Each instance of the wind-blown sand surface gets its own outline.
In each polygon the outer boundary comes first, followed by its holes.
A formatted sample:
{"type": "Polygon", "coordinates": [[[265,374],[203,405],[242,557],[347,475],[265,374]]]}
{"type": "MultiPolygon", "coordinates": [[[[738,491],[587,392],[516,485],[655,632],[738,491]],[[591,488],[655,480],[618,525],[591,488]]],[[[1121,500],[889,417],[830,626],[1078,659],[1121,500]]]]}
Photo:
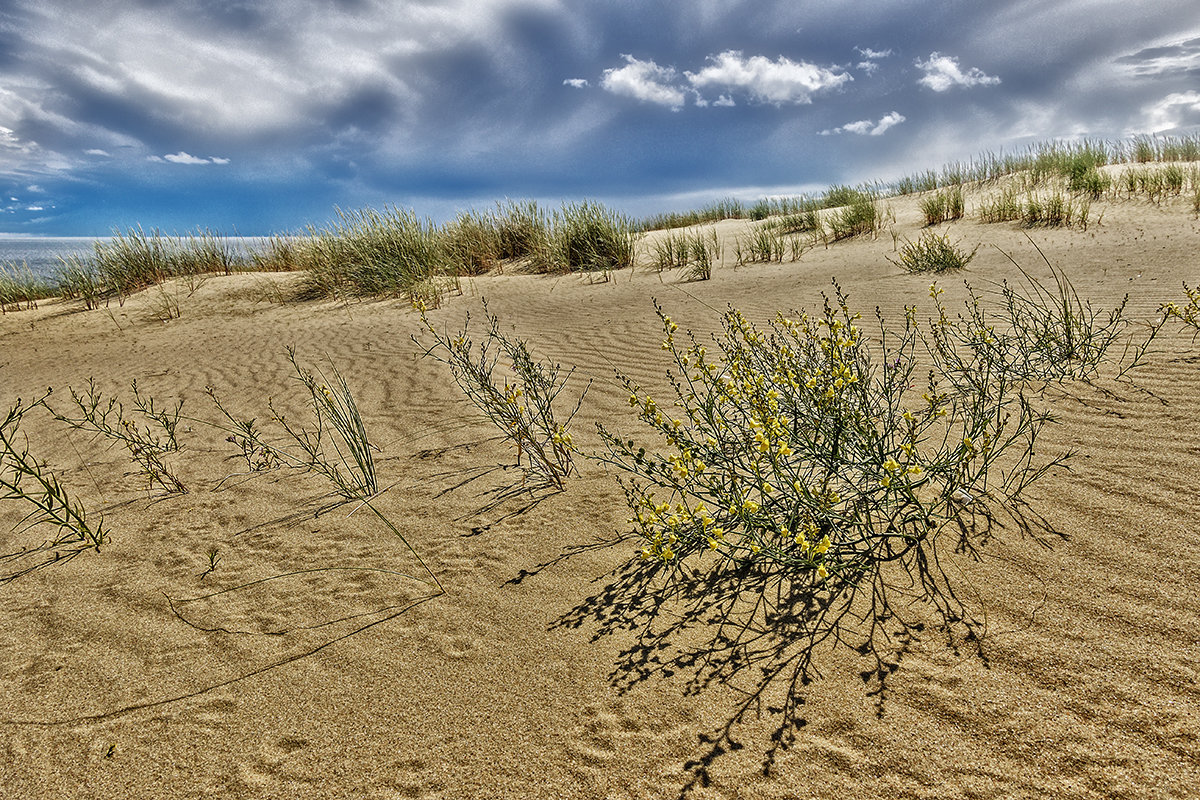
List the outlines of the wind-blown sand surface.
{"type": "MultiPolygon", "coordinates": [[[[686,674],[653,678],[621,693],[610,675],[628,637],[593,639],[595,628],[560,624],[636,551],[633,543],[563,554],[624,529],[628,512],[614,475],[585,460],[565,491],[538,501],[495,494],[520,484],[513,450],[461,395],[444,366],[419,355],[419,318],[403,302],[277,304],[263,287],[298,280],[285,275],[212,278],[190,295],[179,285],[180,318],[156,320],[157,289],[96,312],[56,303],[0,317],[0,400],[4,406],[54,387],[53,404],[94,376],[100,390],[127,398],[130,380],[158,400],[184,399],[184,414],[217,421],[204,387],[215,387],[233,412],[267,421],[267,398],[298,415],[304,408],[284,350],[294,345],[302,364],[336,363],[353,389],[373,440],[384,494],[376,502],[438,574],[447,594],[426,601],[412,555],[376,518],[350,504],[331,508],[327,483],[289,470],[241,477],[225,432],[191,421],[172,460],[189,494],[148,493],[125,455],[34,411],[22,425],[31,447],[111,529],[111,543],[0,585],[0,782],[5,797],[658,798],[678,795],[700,738],[728,721],[739,695],[723,686],[685,697],[686,674]]],[[[1046,429],[1043,453],[1078,453],[1029,492],[1030,504],[1057,532],[1034,538],[1004,529],[973,559],[951,558],[956,588],[987,625],[982,657],[933,633],[911,644],[881,703],[863,688],[856,653],[821,653],[822,679],[806,688],[805,725],[766,778],[760,772],[771,720],[738,728],[742,749],[717,759],[695,796],[710,798],[1198,797],[1200,779],[1200,341],[1170,325],[1129,380],[1064,385],[1043,394],[1059,421],[1046,429]]],[[[732,267],[732,246],[711,281],[682,284],[646,269],[617,273],[610,282],[510,274],[478,278],[429,316],[454,330],[481,300],[542,357],[578,367],[573,390],[595,379],[573,429],[583,451],[599,449],[595,421],[644,437],[612,370],[619,368],[647,386],[667,386],[653,297],[683,326],[706,336],[730,304],[760,323],[779,310],[816,309],[835,276],[857,309],[900,320],[907,304],[928,310],[929,276],[906,274],[887,261],[894,241],[886,234],[815,249],[796,263],[732,267]]],[[[1033,230],[1031,236],[1083,297],[1107,309],[1129,292],[1132,318],[1145,321],[1200,280],[1200,226],[1180,199],[1157,206],[1140,201],[1095,205],[1089,230],[1033,230]]],[[[964,296],[961,277],[980,288],[1020,274],[994,244],[1041,278],[1046,267],[1019,227],[962,221],[949,227],[953,239],[984,244],[967,272],[939,279],[953,308],[964,296]]],[[[41,542],[44,531],[9,532],[26,509],[0,502],[0,552],[41,542]]],[[[901,237],[919,232],[917,198],[891,200],[901,237]]],[[[751,223],[725,221],[717,229],[729,238],[751,223]]]]}

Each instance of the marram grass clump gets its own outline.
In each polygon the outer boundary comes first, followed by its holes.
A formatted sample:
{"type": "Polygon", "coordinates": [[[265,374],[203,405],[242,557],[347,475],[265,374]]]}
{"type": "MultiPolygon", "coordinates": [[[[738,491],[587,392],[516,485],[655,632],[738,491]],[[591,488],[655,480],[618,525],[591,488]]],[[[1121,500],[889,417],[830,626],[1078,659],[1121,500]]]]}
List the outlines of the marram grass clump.
{"type": "Polygon", "coordinates": [[[941,273],[961,270],[967,266],[977,253],[979,244],[969,252],[963,250],[950,240],[949,234],[938,235],[926,230],[916,241],[908,241],[900,247],[897,258],[890,259],[893,263],[911,273],[941,273]]]}

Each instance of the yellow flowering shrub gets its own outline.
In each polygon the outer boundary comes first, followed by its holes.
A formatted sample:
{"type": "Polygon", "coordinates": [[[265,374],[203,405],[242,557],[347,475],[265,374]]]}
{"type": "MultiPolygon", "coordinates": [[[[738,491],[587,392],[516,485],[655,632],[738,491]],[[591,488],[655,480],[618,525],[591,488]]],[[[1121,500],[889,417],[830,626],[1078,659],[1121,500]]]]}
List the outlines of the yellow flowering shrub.
{"type": "Polygon", "coordinates": [[[870,340],[840,294],[818,315],[778,316],[762,330],[733,309],[724,316],[724,335],[710,349],[689,338],[679,341],[677,324],[660,309],[665,349],[673,359],[673,397],[661,403],[628,378],[622,378],[637,416],[657,434],[660,446],[651,449],[601,427],[609,462],[626,472],[631,525],[640,538],[640,559],[670,563],[693,557],[769,563],[787,570],[791,578],[819,584],[818,570],[841,582],[856,583],[882,560],[894,560],[963,510],[959,497],[1003,496],[1022,481],[1016,473],[998,479],[988,473],[1006,449],[1030,447],[1043,418],[1015,396],[980,398],[941,390],[931,375],[922,393],[913,388],[917,334],[911,319],[896,333],[880,326],[881,338],[870,340]]]}
{"type": "Polygon", "coordinates": [[[1025,486],[1061,460],[1035,463],[1034,444],[1045,417],[1012,385],[978,395],[931,372],[923,381],[915,378],[922,339],[912,312],[894,329],[880,320],[867,331],[837,285],[820,314],[779,315],[761,328],[732,308],[723,316],[723,331],[706,344],[697,341],[658,307],[671,391],[657,398],[632,379],[622,375],[630,406],[650,435],[641,440],[600,426],[607,451],[599,458],[621,471],[635,553],[610,586],[574,610],[571,625],[595,619],[602,633],[629,630],[637,635],[614,674],[619,685],[631,685],[658,673],[693,672],[689,692],[716,682],[735,684],[746,699],[719,734],[706,740],[712,749],[690,765],[700,781],[711,760],[734,745],[732,726],[766,707],[782,716],[768,757],[788,743],[800,721],[800,687],[817,674],[813,659],[822,646],[840,641],[868,658],[863,680],[881,686],[896,665],[894,651],[915,629],[906,616],[914,602],[932,610],[944,631],[974,632],[972,617],[962,606],[941,567],[947,549],[935,546],[943,531],[952,535],[955,549],[972,549],[997,508],[1013,501],[1025,486]]]}

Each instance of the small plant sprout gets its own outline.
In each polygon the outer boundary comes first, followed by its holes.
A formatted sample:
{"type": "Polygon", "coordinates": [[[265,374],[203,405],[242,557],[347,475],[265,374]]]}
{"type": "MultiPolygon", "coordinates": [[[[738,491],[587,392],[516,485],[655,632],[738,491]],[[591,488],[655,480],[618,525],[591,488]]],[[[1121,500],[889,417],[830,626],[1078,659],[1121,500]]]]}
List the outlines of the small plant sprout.
{"type": "Polygon", "coordinates": [[[448,366],[456,382],[469,399],[517,447],[517,462],[538,484],[564,489],[564,480],[574,472],[573,454],[575,450],[569,425],[586,395],[587,386],[568,415],[561,420],[554,406],[575,370],[563,373],[559,364],[545,365],[532,357],[525,342],[508,337],[500,331],[498,318],[488,313],[485,302],[484,315],[489,327],[477,348],[469,337],[470,315],[462,331],[452,336],[436,329],[422,311],[422,321],[434,342],[423,353],[448,366]],[[506,363],[502,375],[498,368],[502,356],[506,363]]]}
{"type": "MultiPolygon", "coordinates": [[[[356,402],[347,381],[337,367],[330,363],[328,372],[318,368],[314,371],[300,365],[294,347],[288,347],[287,356],[294,369],[296,380],[305,388],[312,413],[312,428],[290,421],[268,401],[271,420],[286,432],[286,441],[280,444],[267,440],[254,419],[241,420],[228,409],[211,386],[206,391],[231,427],[217,423],[230,434],[227,440],[239,447],[241,457],[245,458],[249,473],[277,467],[289,467],[319,474],[326,478],[343,501],[356,501],[377,517],[417,560],[429,578],[425,583],[436,588],[438,596],[445,591],[433,571],[394,523],[372,503],[380,492],[373,453],[377,448],[371,443],[356,402]]],[[[215,550],[210,556],[210,564],[215,568],[215,550]]]]}
{"type": "Polygon", "coordinates": [[[204,571],[197,576],[203,581],[209,574],[214,572],[218,564],[222,559],[218,548],[212,547],[206,553],[207,562],[204,571]]]}

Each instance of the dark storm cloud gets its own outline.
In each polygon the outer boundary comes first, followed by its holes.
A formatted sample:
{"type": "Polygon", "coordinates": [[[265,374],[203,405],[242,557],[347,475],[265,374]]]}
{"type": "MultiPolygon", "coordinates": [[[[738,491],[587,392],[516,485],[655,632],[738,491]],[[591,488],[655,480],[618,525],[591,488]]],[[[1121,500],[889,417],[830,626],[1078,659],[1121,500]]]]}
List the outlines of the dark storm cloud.
{"type": "Polygon", "coordinates": [[[861,0],[630,2],[611,0],[340,0],[100,0],[86,5],[60,0],[11,0],[0,13],[0,187],[43,189],[46,230],[89,224],[103,232],[143,208],[146,224],[217,224],[240,212],[242,232],[289,227],[315,209],[381,203],[431,203],[440,209],[507,196],[639,198],[764,191],[895,176],[1037,139],[1179,130],[1200,122],[1195,76],[1200,65],[1200,10],[1192,0],[1161,0],[1152,9],[1122,0],[1006,0],[984,4],[947,0],[904,0],[865,7],[861,0]]]}

